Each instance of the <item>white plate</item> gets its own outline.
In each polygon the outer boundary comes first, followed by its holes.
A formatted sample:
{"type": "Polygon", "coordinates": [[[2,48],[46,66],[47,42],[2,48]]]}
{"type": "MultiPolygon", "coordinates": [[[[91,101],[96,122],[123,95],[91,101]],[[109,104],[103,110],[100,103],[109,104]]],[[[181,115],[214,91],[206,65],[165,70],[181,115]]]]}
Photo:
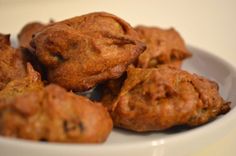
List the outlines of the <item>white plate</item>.
{"type": "Polygon", "coordinates": [[[193,57],[187,60],[184,64],[184,69],[207,77],[218,82],[220,88],[220,92],[224,99],[232,102],[232,110],[227,114],[219,117],[215,120],[202,126],[188,130],[163,132],[156,132],[141,134],[129,132],[122,130],[114,130],[104,144],[97,145],[81,144],[65,144],[45,143],[26,141],[21,140],[4,138],[0,137],[0,155],[5,156],[39,156],[46,155],[59,156],[57,155],[76,156],[80,155],[84,156],[127,156],[133,155],[138,156],[176,156],[181,155],[181,156],[193,154],[193,153],[218,140],[228,133],[231,129],[236,128],[236,124],[231,124],[236,122],[236,107],[235,109],[236,98],[235,94],[236,90],[236,72],[234,68],[226,62],[211,54],[199,49],[189,46],[189,50],[193,53],[193,57]]]}
{"type": "MultiPolygon", "coordinates": [[[[111,0],[107,1],[95,0],[87,0],[85,1],[75,0],[0,0],[0,32],[5,33],[12,33],[14,38],[25,23],[36,20],[48,22],[51,17],[57,21],[63,19],[84,14],[89,12],[100,11],[106,11],[114,14],[124,19],[134,25],[140,24],[153,25],[164,27],[168,27],[172,26],[177,29],[188,43],[207,50],[226,60],[236,66],[236,43],[235,45],[236,37],[236,8],[236,1],[232,0],[224,1],[206,0],[208,1],[198,1],[180,0],[176,1],[170,0],[139,0],[119,1],[111,0]]],[[[80,155],[84,156],[91,155],[137,155],[151,156],[160,155],[165,156],[169,155],[173,156],[184,156],[184,152],[187,156],[207,156],[211,155],[218,156],[236,156],[236,150],[235,146],[236,140],[235,107],[228,114],[207,125],[186,132],[175,134],[165,134],[161,133],[155,134],[149,134],[142,136],[137,136],[134,134],[124,136],[119,133],[114,132],[105,144],[96,146],[78,145],[69,145],[41,144],[24,141],[19,141],[0,138],[0,156],[15,155],[29,156],[40,155],[80,155]]],[[[213,79],[220,83],[221,94],[227,99],[232,101],[234,107],[236,94],[235,91],[235,70],[227,63],[201,50],[189,47],[195,53],[194,57],[186,62],[184,67],[190,71],[199,73],[213,79]]]]}

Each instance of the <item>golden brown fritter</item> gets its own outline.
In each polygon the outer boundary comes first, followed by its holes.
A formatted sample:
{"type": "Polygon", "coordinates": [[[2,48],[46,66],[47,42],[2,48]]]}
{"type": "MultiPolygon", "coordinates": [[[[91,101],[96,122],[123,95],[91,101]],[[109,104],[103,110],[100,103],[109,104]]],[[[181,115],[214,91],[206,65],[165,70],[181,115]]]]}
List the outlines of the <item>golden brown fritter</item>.
{"type": "Polygon", "coordinates": [[[139,33],[141,39],[146,43],[147,47],[147,48],[144,53],[142,53],[139,57],[137,63],[136,61],[136,66],[142,68],[149,68],[156,67],[163,64],[168,64],[175,67],[180,68],[182,61],[186,58],[191,56],[191,55],[187,49],[186,49],[184,41],[181,37],[179,33],[173,28],[167,29],[163,29],[156,27],[139,26],[134,29],[139,33]]]}
{"type": "Polygon", "coordinates": [[[19,46],[24,48],[31,49],[30,43],[34,34],[43,29],[46,25],[39,22],[32,22],[27,24],[22,28],[22,29],[18,35],[19,45],[19,46]]]}
{"type": "Polygon", "coordinates": [[[93,87],[98,83],[108,79],[112,79],[120,77],[122,73],[126,70],[126,67],[134,61],[138,56],[141,53],[145,50],[145,46],[139,39],[137,32],[127,23],[121,19],[113,15],[102,12],[97,13],[93,13],[77,17],[60,22],[55,23],[45,28],[34,36],[31,46],[35,48],[35,54],[43,65],[47,68],[48,78],[49,81],[60,85],[69,90],[80,91],[88,90],[93,87]]]}
{"type": "Polygon", "coordinates": [[[33,50],[31,46],[30,45],[31,39],[32,41],[32,36],[37,33],[37,32],[41,30],[46,26],[48,25],[38,22],[32,22],[27,24],[22,28],[22,29],[18,35],[19,45],[20,47],[25,48],[31,50],[33,50]]]}
{"type": "Polygon", "coordinates": [[[46,79],[46,73],[45,73],[43,65],[42,65],[34,54],[34,50],[31,46],[30,43],[32,40],[33,35],[34,35],[39,31],[43,29],[45,27],[54,22],[52,21],[51,20],[49,24],[45,24],[38,22],[32,22],[25,25],[22,29],[18,35],[19,47],[21,48],[19,48],[25,56],[28,62],[29,62],[33,65],[34,69],[41,73],[43,79],[46,79]]]}
{"type": "Polygon", "coordinates": [[[8,105],[13,99],[17,97],[34,91],[38,91],[42,89],[43,89],[44,86],[42,80],[41,82],[41,77],[39,73],[34,70],[30,63],[27,63],[27,74],[25,77],[16,79],[9,82],[0,92],[0,107],[6,105],[8,105]]]}
{"type": "Polygon", "coordinates": [[[27,94],[18,97],[8,105],[0,110],[0,134],[4,136],[21,138],[25,139],[46,141],[55,142],[66,142],[89,143],[99,143],[105,141],[112,129],[112,121],[106,109],[99,103],[93,102],[82,96],[78,96],[71,92],[68,92],[59,86],[51,84],[40,91],[27,94]]]}
{"type": "Polygon", "coordinates": [[[158,68],[150,68],[146,69],[140,68],[129,68],[126,79],[117,98],[113,101],[108,98],[103,98],[102,102],[106,103],[105,106],[109,108],[115,126],[139,132],[164,130],[177,125],[182,125],[195,126],[203,124],[213,119],[218,115],[228,112],[230,110],[229,103],[225,102],[219,94],[218,91],[218,87],[216,83],[194,74],[193,75],[179,69],[167,66],[161,66],[158,68]],[[107,99],[109,101],[103,101],[107,99]]]}
{"type": "Polygon", "coordinates": [[[19,49],[15,49],[10,46],[10,35],[6,35],[0,34],[0,90],[4,88],[7,83],[17,78],[22,78],[26,76],[26,59],[23,53],[19,49]]]}

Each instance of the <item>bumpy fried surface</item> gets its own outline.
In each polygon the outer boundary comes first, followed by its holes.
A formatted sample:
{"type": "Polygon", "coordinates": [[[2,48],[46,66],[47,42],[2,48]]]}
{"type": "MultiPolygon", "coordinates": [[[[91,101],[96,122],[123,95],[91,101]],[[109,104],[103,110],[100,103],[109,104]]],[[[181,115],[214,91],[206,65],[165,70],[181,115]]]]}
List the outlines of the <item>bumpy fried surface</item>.
{"type": "Polygon", "coordinates": [[[32,41],[32,36],[39,31],[43,29],[46,25],[39,22],[33,22],[26,24],[22,29],[18,35],[19,45],[20,47],[30,49],[28,50],[32,50],[32,47],[30,45],[31,39],[32,41]]]}
{"type": "Polygon", "coordinates": [[[127,77],[127,73],[125,72],[120,78],[106,81],[99,86],[100,88],[99,87],[100,95],[100,100],[105,107],[109,110],[113,109],[112,108],[112,103],[115,102],[115,101],[118,96],[123,85],[125,80],[127,77]]]}
{"type": "Polygon", "coordinates": [[[185,45],[184,41],[179,34],[174,28],[167,29],[163,29],[156,27],[139,26],[134,29],[139,33],[141,39],[146,43],[147,47],[147,48],[144,53],[142,53],[139,57],[136,65],[137,67],[146,68],[156,67],[163,64],[168,64],[175,67],[180,68],[183,59],[184,59],[191,56],[191,55],[186,48],[185,45]]]}
{"type": "Polygon", "coordinates": [[[127,78],[124,83],[118,96],[115,100],[106,94],[102,100],[109,109],[115,126],[125,128],[131,130],[140,132],[158,130],[163,130],[178,125],[182,125],[195,126],[203,124],[214,118],[218,115],[228,112],[230,109],[229,104],[222,99],[218,92],[218,87],[216,83],[194,74],[193,75],[173,67],[165,66],[161,66],[158,68],[150,68],[146,69],[138,68],[128,68],[127,78]]]}
{"type": "Polygon", "coordinates": [[[0,134],[4,136],[35,140],[58,142],[67,142],[90,143],[97,143],[105,141],[109,134],[112,128],[112,121],[106,109],[99,103],[93,102],[82,96],[78,96],[71,92],[69,92],[58,86],[52,84],[37,92],[32,92],[18,97],[8,105],[0,110],[0,134]]]}
{"type": "Polygon", "coordinates": [[[9,42],[10,35],[6,35],[0,34],[0,90],[4,88],[8,82],[18,78],[24,78],[22,77],[26,76],[26,60],[23,54],[19,49],[15,49],[10,46],[10,40],[9,42]]]}
{"type": "Polygon", "coordinates": [[[77,17],[53,24],[44,29],[35,36],[32,41],[32,45],[35,49],[35,54],[41,62],[47,68],[48,76],[48,81],[59,84],[67,89],[71,89],[75,91],[82,91],[90,89],[98,83],[108,79],[113,79],[119,77],[125,71],[127,66],[135,60],[138,56],[141,53],[145,50],[145,46],[139,39],[137,32],[127,23],[121,19],[111,14],[99,12],[101,13],[93,13],[77,17]]]}
{"type": "Polygon", "coordinates": [[[34,54],[34,49],[31,47],[30,42],[32,41],[32,37],[38,32],[51,23],[54,23],[51,20],[49,24],[45,24],[38,22],[32,22],[25,25],[22,29],[18,35],[19,47],[21,48],[19,48],[25,56],[28,62],[29,62],[33,65],[34,69],[38,71],[42,76],[43,79],[46,79],[46,73],[45,73],[43,65],[42,65],[34,54]]]}
{"type": "Polygon", "coordinates": [[[0,92],[0,107],[8,105],[13,99],[17,97],[34,91],[38,91],[42,89],[43,89],[43,82],[41,81],[41,77],[39,73],[35,71],[31,65],[31,64],[28,63],[27,66],[27,74],[26,76],[22,78],[18,78],[9,82],[0,92]]]}

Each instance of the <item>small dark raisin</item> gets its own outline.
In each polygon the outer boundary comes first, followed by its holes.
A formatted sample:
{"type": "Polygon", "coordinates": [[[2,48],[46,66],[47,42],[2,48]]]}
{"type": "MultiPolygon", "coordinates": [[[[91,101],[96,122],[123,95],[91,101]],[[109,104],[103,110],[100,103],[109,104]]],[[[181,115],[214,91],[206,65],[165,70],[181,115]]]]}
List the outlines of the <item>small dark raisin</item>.
{"type": "Polygon", "coordinates": [[[82,132],[86,129],[85,128],[82,122],[79,122],[78,127],[79,127],[81,132],[82,132]]]}
{"type": "Polygon", "coordinates": [[[65,60],[61,54],[59,53],[61,52],[51,52],[50,54],[59,62],[64,62],[65,60]]]}
{"type": "Polygon", "coordinates": [[[78,49],[79,48],[79,44],[76,42],[73,41],[69,43],[69,49],[73,49],[71,50],[78,49]]]}
{"type": "Polygon", "coordinates": [[[41,137],[40,142],[46,142],[49,141],[45,138],[42,138],[41,137]]]}
{"type": "Polygon", "coordinates": [[[82,122],[80,122],[77,124],[72,122],[66,121],[64,121],[63,124],[64,131],[67,132],[73,130],[79,129],[81,133],[82,132],[86,129],[85,128],[82,122]]]}

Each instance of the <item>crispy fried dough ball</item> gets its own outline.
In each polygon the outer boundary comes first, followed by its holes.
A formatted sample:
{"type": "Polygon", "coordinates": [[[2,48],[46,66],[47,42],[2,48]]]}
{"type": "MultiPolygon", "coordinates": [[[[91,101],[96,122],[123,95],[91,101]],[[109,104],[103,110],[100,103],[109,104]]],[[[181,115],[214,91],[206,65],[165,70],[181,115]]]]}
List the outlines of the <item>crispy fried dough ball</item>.
{"type": "Polygon", "coordinates": [[[10,42],[10,35],[6,35],[0,34],[0,90],[4,88],[7,84],[8,83],[13,80],[18,78],[22,78],[26,76],[26,62],[27,62],[25,57],[21,50],[17,49],[11,47],[10,42]]]}
{"type": "Polygon", "coordinates": [[[25,48],[31,50],[32,50],[32,46],[31,48],[30,43],[32,39],[33,35],[34,35],[39,31],[43,29],[43,28],[47,25],[39,22],[32,22],[27,24],[22,28],[22,29],[18,35],[19,45],[20,47],[25,48]]]}
{"type": "Polygon", "coordinates": [[[0,134],[4,136],[21,138],[26,139],[42,141],[57,142],[91,143],[97,143],[104,142],[107,138],[112,129],[112,121],[106,109],[99,103],[93,102],[82,96],[78,96],[71,92],[68,92],[59,86],[51,84],[39,91],[30,93],[17,97],[7,105],[0,107],[0,134]]]}
{"type": "Polygon", "coordinates": [[[8,83],[7,84],[0,92],[0,107],[9,103],[15,98],[18,96],[20,96],[31,92],[38,91],[43,89],[44,85],[41,79],[41,75],[33,69],[32,65],[29,63],[27,63],[27,65],[26,76],[22,78],[20,77],[13,80],[8,83]]]}
{"type": "Polygon", "coordinates": [[[186,49],[184,41],[180,35],[174,28],[167,29],[163,29],[156,27],[138,26],[134,29],[139,33],[141,39],[146,43],[147,47],[147,48],[144,53],[141,54],[138,59],[136,63],[136,66],[142,68],[149,68],[156,67],[159,65],[167,64],[175,67],[180,68],[182,61],[186,58],[191,56],[191,55],[187,49],[186,49]]]}
{"type": "Polygon", "coordinates": [[[49,81],[60,85],[69,90],[78,91],[85,91],[95,86],[96,84],[108,79],[112,79],[120,77],[130,63],[131,64],[145,49],[145,45],[140,41],[136,31],[125,21],[113,15],[102,12],[92,13],[55,23],[43,29],[43,30],[36,34],[31,43],[32,47],[35,48],[35,54],[43,65],[46,67],[49,81]]]}
{"type": "MultiPolygon", "coordinates": [[[[197,126],[205,123],[213,119],[218,115],[228,112],[230,110],[229,103],[225,102],[219,94],[218,87],[216,83],[194,74],[193,75],[179,69],[165,65],[158,68],[150,68],[146,69],[138,68],[128,68],[127,77],[116,98],[113,97],[116,95],[111,93],[117,93],[117,85],[114,92],[106,93],[102,99],[102,101],[107,108],[109,108],[115,126],[139,132],[164,130],[172,127],[178,125],[197,126]]],[[[107,88],[111,89],[112,87],[107,88]]]]}

